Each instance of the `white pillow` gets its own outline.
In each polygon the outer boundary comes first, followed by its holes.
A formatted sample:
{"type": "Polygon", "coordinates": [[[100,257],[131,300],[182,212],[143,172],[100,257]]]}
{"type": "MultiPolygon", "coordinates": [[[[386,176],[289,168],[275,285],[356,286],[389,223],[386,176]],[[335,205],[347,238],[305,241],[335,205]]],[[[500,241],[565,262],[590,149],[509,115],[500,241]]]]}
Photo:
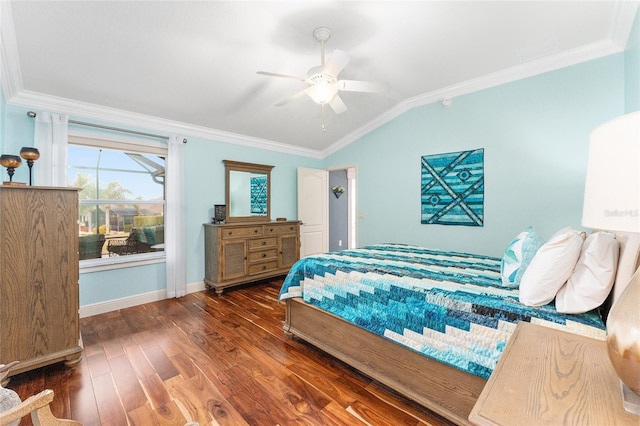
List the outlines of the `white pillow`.
{"type": "Polygon", "coordinates": [[[547,304],[553,300],[560,289],[571,276],[579,258],[585,234],[570,228],[564,228],[556,234],[538,250],[529,266],[524,273],[520,284],[519,295],[520,302],[528,306],[539,306],[547,304]]]}
{"type": "Polygon", "coordinates": [[[596,308],[602,304],[609,294],[614,284],[619,254],[619,243],[612,234],[604,232],[597,232],[589,236],[583,245],[580,257],[573,273],[566,284],[561,288],[556,297],[556,308],[558,312],[574,314],[586,312],[596,308]]]}

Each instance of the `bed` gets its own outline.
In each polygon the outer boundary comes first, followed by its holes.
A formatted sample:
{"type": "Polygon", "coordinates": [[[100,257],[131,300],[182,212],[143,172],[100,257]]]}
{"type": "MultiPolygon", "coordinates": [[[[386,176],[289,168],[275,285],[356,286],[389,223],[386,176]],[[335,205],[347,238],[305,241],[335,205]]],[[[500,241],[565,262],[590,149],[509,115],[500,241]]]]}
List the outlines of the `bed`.
{"type": "MultiPolygon", "coordinates": [[[[518,289],[499,287],[501,258],[460,252],[442,251],[400,244],[379,244],[352,250],[321,254],[302,259],[292,267],[282,286],[280,300],[286,301],[285,332],[306,341],[431,410],[458,424],[469,424],[468,416],[518,322],[527,321],[603,340],[606,335],[600,309],[576,315],[558,313],[552,304],[534,308],[518,303],[518,289]]],[[[612,297],[618,297],[637,267],[640,241],[631,234],[618,234],[620,253],[612,297]]]]}

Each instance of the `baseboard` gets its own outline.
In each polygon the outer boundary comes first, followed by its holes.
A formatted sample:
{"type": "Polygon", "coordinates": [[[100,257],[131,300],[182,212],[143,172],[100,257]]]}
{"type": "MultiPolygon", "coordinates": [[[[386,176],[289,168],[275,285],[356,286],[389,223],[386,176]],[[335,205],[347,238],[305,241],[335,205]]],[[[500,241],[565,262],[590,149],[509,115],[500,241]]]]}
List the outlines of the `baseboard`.
{"type": "MultiPolygon", "coordinates": [[[[137,295],[88,305],[81,306],[79,310],[79,316],[82,318],[118,310],[134,306],[166,299],[166,289],[137,295]]],[[[187,285],[187,294],[204,290],[205,288],[204,282],[197,282],[187,285]]]]}

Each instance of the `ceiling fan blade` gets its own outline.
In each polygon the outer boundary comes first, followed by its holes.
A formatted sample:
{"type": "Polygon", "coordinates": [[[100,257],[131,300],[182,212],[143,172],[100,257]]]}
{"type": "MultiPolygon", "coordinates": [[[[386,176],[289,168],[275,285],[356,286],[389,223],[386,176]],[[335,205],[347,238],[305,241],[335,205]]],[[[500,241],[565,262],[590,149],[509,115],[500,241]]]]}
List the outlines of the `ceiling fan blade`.
{"type": "Polygon", "coordinates": [[[336,94],[333,98],[329,103],[329,104],[333,110],[336,114],[340,114],[345,112],[347,111],[347,107],[339,96],[336,94]]]}
{"type": "Polygon", "coordinates": [[[339,90],[346,91],[362,92],[375,93],[382,93],[388,91],[389,87],[388,83],[369,82],[365,81],[349,80],[340,80],[336,82],[336,84],[339,90]]]}
{"type": "Polygon", "coordinates": [[[283,78],[286,78],[304,82],[305,80],[304,78],[288,75],[275,73],[263,71],[258,71],[257,74],[268,76],[283,78]]]}
{"type": "Polygon", "coordinates": [[[276,106],[282,106],[306,94],[306,90],[308,89],[306,89],[296,93],[290,97],[283,100],[274,105],[276,106]]]}
{"type": "Polygon", "coordinates": [[[323,74],[324,73],[334,77],[337,77],[339,73],[343,70],[348,63],[350,59],[349,55],[345,52],[336,48],[322,70],[323,74]]]}

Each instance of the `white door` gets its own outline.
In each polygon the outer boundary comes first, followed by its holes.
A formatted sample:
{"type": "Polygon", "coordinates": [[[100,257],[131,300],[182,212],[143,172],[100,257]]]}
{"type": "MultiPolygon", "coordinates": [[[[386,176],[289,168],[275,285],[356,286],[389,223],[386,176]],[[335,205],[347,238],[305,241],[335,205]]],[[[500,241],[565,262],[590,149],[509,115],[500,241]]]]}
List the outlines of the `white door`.
{"type": "Polygon", "coordinates": [[[301,222],[301,244],[300,257],[302,258],[313,254],[324,253],[328,251],[328,171],[324,170],[299,167],[298,172],[298,218],[301,222]]]}

